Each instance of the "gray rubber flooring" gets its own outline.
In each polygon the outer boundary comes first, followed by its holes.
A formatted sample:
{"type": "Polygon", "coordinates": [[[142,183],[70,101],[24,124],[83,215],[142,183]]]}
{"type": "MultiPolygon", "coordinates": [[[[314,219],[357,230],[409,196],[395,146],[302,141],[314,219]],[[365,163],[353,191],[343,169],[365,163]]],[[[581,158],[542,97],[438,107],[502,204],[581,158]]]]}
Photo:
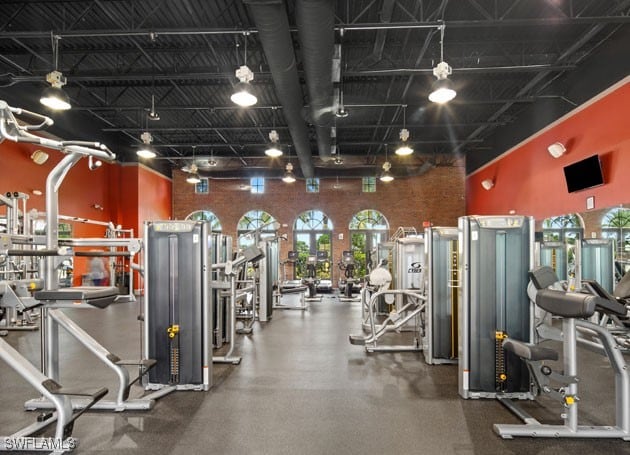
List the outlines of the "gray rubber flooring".
{"type": "MultiPolygon", "coordinates": [[[[244,357],[240,366],[214,365],[214,388],[209,392],[176,392],[159,400],[152,411],[119,413],[90,412],[78,419],[73,435],[81,441],[75,453],[244,454],[550,454],[630,454],[630,443],[619,440],[500,439],[492,431],[492,423],[518,423],[517,419],[494,400],[461,400],[457,393],[457,366],[427,366],[421,353],[366,354],[363,347],[349,345],[348,334],[361,332],[359,303],[341,303],[333,296],[325,296],[321,302],[311,303],[308,311],[275,311],[272,320],[264,325],[256,324],[252,335],[237,337],[236,353],[244,357]]],[[[139,326],[136,320],[137,304],[120,304],[101,310],[66,310],[71,317],[119,357],[138,358],[140,350],[139,326]]],[[[614,416],[612,372],[603,358],[588,353],[580,370],[583,380],[582,418],[589,422],[612,423],[614,416]]],[[[62,384],[68,387],[115,387],[115,377],[72,339],[63,336],[62,384]]],[[[34,397],[34,391],[4,364],[0,364],[0,435],[7,435],[32,422],[37,415],[22,410],[24,401],[34,397]]],[[[39,333],[13,333],[5,339],[35,363],[39,362],[39,333]]],[[[546,415],[552,424],[561,411],[556,403],[543,401],[543,405],[531,404],[534,411],[546,415]]],[[[138,386],[133,393],[143,393],[138,386]]]]}

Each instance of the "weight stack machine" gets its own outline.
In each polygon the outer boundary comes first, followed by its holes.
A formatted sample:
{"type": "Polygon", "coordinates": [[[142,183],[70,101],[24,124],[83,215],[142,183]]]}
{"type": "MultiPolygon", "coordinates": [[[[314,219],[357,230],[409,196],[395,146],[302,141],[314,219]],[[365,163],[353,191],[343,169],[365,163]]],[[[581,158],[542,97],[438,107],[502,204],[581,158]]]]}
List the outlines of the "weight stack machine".
{"type": "Polygon", "coordinates": [[[149,372],[146,386],[149,390],[170,387],[183,390],[209,390],[212,384],[212,311],[209,304],[210,262],[210,242],[208,224],[202,221],[156,221],[144,223],[145,250],[144,268],[145,272],[145,290],[144,303],[145,325],[145,358],[157,359],[157,365],[149,372]]]}
{"type": "Polygon", "coordinates": [[[458,289],[459,285],[458,270],[459,257],[458,250],[458,229],[454,227],[430,227],[425,229],[427,296],[427,302],[425,314],[425,333],[423,339],[423,350],[425,361],[429,364],[457,363],[458,305],[458,289]]]}
{"type": "Polygon", "coordinates": [[[464,398],[531,398],[529,374],[525,365],[514,355],[503,351],[503,341],[508,337],[531,343],[533,339],[534,308],[527,295],[526,289],[529,281],[528,272],[534,265],[534,226],[532,217],[514,216],[466,216],[458,219],[460,264],[459,274],[461,282],[459,302],[459,394],[464,398]]]}

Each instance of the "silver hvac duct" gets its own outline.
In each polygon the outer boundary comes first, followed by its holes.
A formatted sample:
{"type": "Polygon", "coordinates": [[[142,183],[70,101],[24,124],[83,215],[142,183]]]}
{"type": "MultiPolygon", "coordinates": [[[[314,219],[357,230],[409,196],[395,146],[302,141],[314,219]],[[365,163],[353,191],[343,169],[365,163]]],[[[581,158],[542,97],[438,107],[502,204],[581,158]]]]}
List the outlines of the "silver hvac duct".
{"type": "Polygon", "coordinates": [[[303,95],[298,76],[295,56],[285,7],[282,0],[245,0],[256,27],[272,76],[277,94],[291,135],[302,173],[305,178],[313,178],[314,172],[308,134],[308,129],[302,115],[303,95]]]}
{"type": "Polygon", "coordinates": [[[333,83],[332,64],[334,45],[334,2],[330,0],[297,0],[296,5],[296,19],[302,51],[302,57],[310,107],[310,120],[316,129],[318,149],[320,158],[324,160],[331,160],[331,129],[333,122],[333,83]]]}

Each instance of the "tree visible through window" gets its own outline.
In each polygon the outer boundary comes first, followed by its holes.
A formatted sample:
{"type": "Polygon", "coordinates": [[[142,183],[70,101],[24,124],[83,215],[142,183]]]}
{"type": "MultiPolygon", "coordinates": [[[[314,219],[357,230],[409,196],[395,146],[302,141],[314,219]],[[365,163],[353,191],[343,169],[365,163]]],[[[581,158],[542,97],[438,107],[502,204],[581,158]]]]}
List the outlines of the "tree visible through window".
{"type": "Polygon", "coordinates": [[[251,210],[242,216],[239,221],[237,227],[237,231],[239,238],[238,243],[239,247],[246,247],[254,244],[255,239],[253,235],[245,235],[259,229],[260,229],[263,237],[265,232],[272,235],[274,228],[275,218],[267,212],[260,210],[251,210]]]}
{"type": "Polygon", "coordinates": [[[367,274],[369,265],[376,266],[373,262],[372,257],[378,244],[387,240],[389,228],[388,222],[382,213],[376,210],[364,210],[354,215],[349,225],[350,235],[350,248],[353,252],[357,266],[357,276],[363,276],[367,274]]]}
{"type": "Polygon", "coordinates": [[[205,210],[201,210],[193,212],[186,217],[186,220],[204,221],[208,221],[210,225],[211,232],[222,232],[222,227],[219,219],[213,212],[205,210]]]}
{"type": "Polygon", "coordinates": [[[310,178],[306,179],[306,191],[309,193],[317,193],[319,192],[320,184],[319,178],[310,178]]]}
{"type": "Polygon", "coordinates": [[[376,179],[375,175],[370,177],[363,177],[362,180],[362,191],[365,192],[376,192],[376,179]]]}
{"type": "Polygon", "coordinates": [[[298,260],[296,265],[295,274],[297,278],[303,277],[305,273],[306,262],[309,255],[315,255],[317,251],[324,251],[328,252],[329,262],[318,265],[319,271],[319,277],[326,279],[330,279],[331,275],[330,266],[330,260],[332,260],[332,234],[333,226],[327,215],[318,210],[308,210],[300,214],[296,219],[294,225],[294,248],[298,253],[298,260]]]}
{"type": "Polygon", "coordinates": [[[616,260],[618,265],[617,270],[618,274],[622,275],[627,272],[630,267],[628,263],[630,259],[630,209],[621,207],[612,209],[605,214],[601,224],[602,226],[602,236],[605,238],[613,238],[616,242],[616,260]]]}

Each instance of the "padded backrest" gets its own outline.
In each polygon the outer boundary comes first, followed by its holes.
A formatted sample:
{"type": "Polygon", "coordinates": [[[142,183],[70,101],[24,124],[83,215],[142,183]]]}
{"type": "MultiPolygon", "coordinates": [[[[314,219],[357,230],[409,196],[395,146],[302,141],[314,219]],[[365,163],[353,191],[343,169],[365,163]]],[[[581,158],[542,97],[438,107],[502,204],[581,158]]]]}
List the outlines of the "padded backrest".
{"type": "Polygon", "coordinates": [[[594,314],[597,305],[600,301],[605,302],[605,300],[593,295],[547,289],[539,290],[536,296],[536,304],[541,308],[549,312],[554,315],[570,318],[587,318],[594,314]]]}
{"type": "Polygon", "coordinates": [[[630,297],[630,272],[626,272],[615,288],[613,294],[616,297],[623,299],[630,297]]]}
{"type": "Polygon", "coordinates": [[[559,281],[559,279],[555,271],[551,267],[547,266],[539,266],[529,272],[530,279],[534,285],[538,290],[545,289],[559,281]]]}

